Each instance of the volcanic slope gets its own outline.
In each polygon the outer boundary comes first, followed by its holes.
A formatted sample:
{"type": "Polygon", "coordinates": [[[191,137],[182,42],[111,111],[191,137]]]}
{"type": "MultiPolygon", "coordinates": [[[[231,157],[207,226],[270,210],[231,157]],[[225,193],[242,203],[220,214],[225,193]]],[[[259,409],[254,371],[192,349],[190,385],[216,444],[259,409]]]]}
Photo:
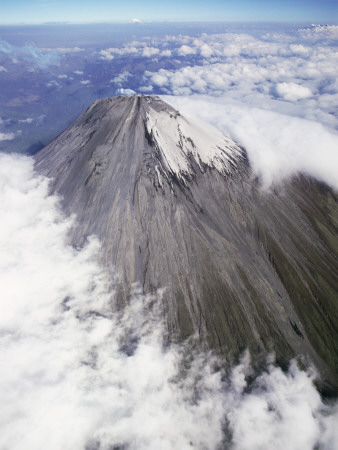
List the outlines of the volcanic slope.
{"type": "Polygon", "coordinates": [[[315,362],[325,380],[337,386],[338,361],[337,340],[338,308],[338,210],[337,195],[325,185],[304,176],[296,177],[278,189],[263,191],[252,174],[245,151],[212,126],[183,116],[158,97],[132,96],[96,100],[64,133],[35,155],[37,171],[52,178],[50,192],[60,194],[65,212],[77,214],[77,221],[69,238],[74,246],[82,246],[91,234],[98,236],[102,243],[101,259],[109,271],[116,270],[119,275],[117,298],[121,306],[131,296],[135,283],[139,283],[145,293],[155,293],[164,288],[159,298],[164,303],[169,333],[176,338],[183,339],[195,333],[204,344],[231,358],[235,358],[247,347],[255,358],[273,349],[280,364],[285,364],[294,355],[303,355],[315,362]]]}

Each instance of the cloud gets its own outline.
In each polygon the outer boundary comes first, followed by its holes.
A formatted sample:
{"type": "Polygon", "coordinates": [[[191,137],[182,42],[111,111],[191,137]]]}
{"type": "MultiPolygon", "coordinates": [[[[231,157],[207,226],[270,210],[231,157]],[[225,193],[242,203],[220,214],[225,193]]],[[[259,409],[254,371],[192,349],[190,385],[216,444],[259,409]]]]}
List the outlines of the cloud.
{"type": "Polygon", "coordinates": [[[1,66],[0,67],[0,72],[8,72],[8,71],[5,67],[1,66]]]}
{"type": "Polygon", "coordinates": [[[22,47],[14,46],[4,40],[0,40],[0,52],[12,58],[16,61],[23,61],[28,62],[41,68],[46,68],[51,65],[55,65],[59,63],[60,59],[60,55],[54,51],[46,51],[41,49],[37,47],[33,44],[26,44],[22,47]]]}
{"type": "Polygon", "coordinates": [[[134,18],[133,20],[132,18],[132,23],[143,24],[143,23],[140,19],[134,18]]]}
{"type": "Polygon", "coordinates": [[[15,137],[15,133],[11,132],[7,133],[4,133],[0,132],[0,141],[10,141],[14,139],[15,137]]]}
{"type": "Polygon", "coordinates": [[[211,123],[228,134],[247,150],[251,166],[256,174],[261,178],[264,187],[268,187],[299,173],[304,173],[325,182],[338,191],[338,151],[338,134],[319,123],[301,118],[262,109],[239,102],[231,101],[226,97],[216,99],[209,96],[175,97],[171,96],[165,99],[184,113],[197,116],[211,123]]]}
{"type": "Polygon", "coordinates": [[[265,35],[259,38],[245,34],[228,33],[215,35],[202,35],[198,38],[184,36],[164,41],[163,45],[170,43],[176,47],[171,49],[172,53],[185,56],[177,69],[160,68],[156,71],[144,73],[143,85],[151,84],[158,93],[178,95],[207,94],[217,97],[220,95],[278,112],[282,111],[308,119],[318,121],[334,129],[338,129],[338,109],[337,105],[338,87],[336,75],[336,67],[338,63],[338,54],[336,50],[336,41],[322,41],[315,43],[303,38],[297,31],[295,34],[282,33],[265,35]]]}
{"type": "Polygon", "coordinates": [[[254,374],[248,353],[244,354],[239,365],[218,370],[222,363],[210,353],[196,352],[189,344],[166,346],[160,290],[155,296],[143,296],[135,284],[133,298],[123,311],[115,310],[114,283],[97,263],[100,243],[92,237],[82,249],[75,249],[67,245],[67,234],[75,219],[63,216],[57,197],[48,196],[48,180],[33,173],[33,160],[27,157],[1,154],[0,159],[0,280],[2,288],[2,312],[0,316],[0,360],[2,369],[0,393],[2,399],[0,447],[8,448],[67,450],[122,447],[138,450],[153,448],[179,449],[215,449],[226,446],[240,450],[268,450],[311,448],[333,450],[337,439],[337,405],[325,406],[314,386],[315,371],[300,371],[294,362],[286,373],[270,362],[262,373],[254,374]]]}
{"type": "Polygon", "coordinates": [[[330,39],[334,40],[338,40],[338,25],[328,25],[312,24],[311,26],[303,28],[298,30],[299,33],[303,39],[312,40],[330,39]]]}
{"type": "Polygon", "coordinates": [[[114,50],[116,49],[111,48],[110,49],[102,50],[99,52],[103,60],[104,59],[110,61],[113,59],[114,59],[115,55],[114,56],[115,51],[114,50]]]}
{"type": "Polygon", "coordinates": [[[304,86],[299,85],[295,83],[289,83],[283,82],[285,83],[278,83],[273,90],[276,96],[284,99],[290,101],[298,101],[296,100],[312,97],[312,93],[310,89],[304,86]]]}
{"type": "Polygon", "coordinates": [[[153,46],[149,46],[144,42],[134,41],[119,48],[111,48],[105,49],[100,51],[101,58],[109,61],[119,56],[130,56],[135,55],[135,56],[148,58],[156,55],[164,57],[168,57],[172,55],[171,50],[165,48],[162,52],[159,48],[153,46]]]}
{"type": "Polygon", "coordinates": [[[1,214],[0,253],[0,277],[3,301],[0,322],[0,357],[3,370],[0,385],[2,401],[0,447],[33,449],[40,448],[59,449],[108,448],[127,445],[134,449],[163,448],[190,448],[190,441],[197,448],[216,448],[222,439],[223,403],[221,399],[221,374],[213,370],[211,355],[199,356],[187,366],[183,366],[183,349],[178,346],[164,348],[160,292],[157,297],[143,297],[135,286],[134,299],[123,313],[113,312],[114,295],[106,275],[96,262],[99,243],[92,238],[81,251],[66,245],[67,233],[73,221],[62,216],[56,197],[48,197],[48,181],[33,174],[31,159],[16,156],[0,155],[0,210],[1,214]],[[155,308],[150,306],[156,300],[155,308]]]}
{"type": "Polygon", "coordinates": [[[61,85],[55,80],[50,80],[52,81],[48,81],[46,84],[47,87],[56,87],[58,90],[61,89],[61,85]]]}
{"type": "Polygon", "coordinates": [[[205,58],[210,58],[214,53],[213,49],[207,44],[202,44],[200,47],[200,54],[205,58]]]}
{"type": "Polygon", "coordinates": [[[34,118],[30,117],[29,117],[25,119],[18,120],[19,123],[26,123],[31,124],[34,120],[34,118]]]}
{"type": "Polygon", "coordinates": [[[46,52],[57,52],[66,54],[69,53],[76,53],[84,51],[84,49],[76,46],[74,47],[66,47],[48,48],[42,48],[41,51],[46,52]]]}
{"type": "Polygon", "coordinates": [[[151,57],[155,55],[159,54],[159,49],[154,47],[144,47],[142,54],[143,57],[151,57]]]}
{"type": "Polygon", "coordinates": [[[196,50],[194,48],[187,45],[182,45],[178,50],[178,55],[183,56],[192,55],[196,53],[196,50]]]}
{"type": "Polygon", "coordinates": [[[114,57],[118,55],[120,56],[136,54],[139,52],[138,48],[133,45],[128,45],[121,48],[110,48],[103,50],[99,52],[103,60],[104,59],[105,59],[109,61],[113,59],[114,59],[114,57]]]}
{"type": "Polygon", "coordinates": [[[135,91],[131,89],[125,88],[127,89],[121,88],[120,88],[116,90],[116,95],[122,95],[131,96],[136,94],[136,91],[135,91]]]}
{"type": "MultiPolygon", "coordinates": [[[[244,393],[248,385],[246,380],[250,374],[250,367],[248,359],[244,357],[241,364],[232,370],[232,386],[233,390],[227,399],[228,418],[232,432],[232,448],[243,450],[259,449],[264,450],[272,449],[276,450],[291,449],[289,450],[320,448],[334,450],[335,440],[338,434],[332,427],[331,416],[326,421],[319,394],[313,391],[310,381],[311,375],[299,370],[293,361],[287,373],[283,373],[281,369],[272,365],[255,380],[248,393],[244,393]],[[322,435],[322,427],[330,429],[329,435],[322,435]],[[318,418],[322,415],[323,422],[318,418]]],[[[337,415],[338,411],[335,406],[333,415],[337,415]]]]}
{"type": "Polygon", "coordinates": [[[120,85],[124,83],[128,80],[128,78],[132,76],[132,74],[130,72],[126,71],[125,72],[121,72],[118,76],[114,77],[112,80],[109,80],[112,82],[120,85]]]}
{"type": "Polygon", "coordinates": [[[171,57],[172,55],[172,54],[171,50],[167,49],[168,50],[163,50],[160,55],[166,57],[171,57]]]}
{"type": "Polygon", "coordinates": [[[56,48],[55,50],[61,53],[75,53],[84,51],[84,49],[83,48],[75,47],[68,47],[66,48],[56,48]]]}
{"type": "Polygon", "coordinates": [[[140,86],[139,89],[140,92],[149,93],[151,93],[153,91],[153,87],[151,86],[140,86]]]}
{"type": "Polygon", "coordinates": [[[301,44],[289,44],[291,45],[289,47],[293,55],[299,55],[306,56],[311,54],[311,49],[301,44]]]}
{"type": "Polygon", "coordinates": [[[150,72],[146,72],[145,74],[147,77],[148,73],[151,77],[151,81],[156,85],[161,86],[165,86],[167,85],[169,80],[167,76],[168,73],[169,72],[163,69],[159,69],[161,70],[157,73],[153,74],[150,72]]]}

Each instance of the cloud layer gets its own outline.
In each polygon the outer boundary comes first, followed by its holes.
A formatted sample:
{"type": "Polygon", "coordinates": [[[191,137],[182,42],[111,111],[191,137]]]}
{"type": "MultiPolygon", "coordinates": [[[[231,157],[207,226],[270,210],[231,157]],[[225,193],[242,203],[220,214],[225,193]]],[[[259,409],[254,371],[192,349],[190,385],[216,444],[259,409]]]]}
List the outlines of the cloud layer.
{"type": "Polygon", "coordinates": [[[304,173],[325,182],[338,191],[338,134],[320,123],[247,105],[245,103],[230,101],[225,97],[196,96],[180,97],[164,97],[170,103],[186,114],[199,117],[213,124],[231,136],[247,150],[250,162],[255,174],[261,178],[264,187],[268,187],[274,183],[278,183],[298,173],[304,173]]]}
{"type": "Polygon", "coordinates": [[[266,370],[254,377],[248,354],[244,354],[239,366],[218,368],[222,364],[214,356],[193,350],[188,342],[182,345],[165,345],[161,306],[161,293],[154,297],[143,297],[135,285],[134,298],[123,312],[115,309],[113,286],[95,260],[100,245],[93,237],[81,251],[66,245],[68,231],[74,219],[62,216],[57,198],[48,196],[48,181],[34,174],[32,159],[12,155],[0,155],[0,211],[1,215],[0,250],[0,280],[2,288],[2,313],[0,319],[0,356],[2,371],[0,390],[2,401],[0,412],[0,447],[14,450],[45,448],[60,450],[125,448],[132,449],[217,449],[225,446],[235,449],[310,449],[314,448],[334,450],[338,438],[335,425],[338,415],[336,405],[324,405],[313,384],[314,373],[300,371],[294,362],[286,374],[269,362],[266,370]]]}
{"type": "Polygon", "coordinates": [[[168,37],[157,44],[160,45],[170,45],[172,55],[177,57],[179,67],[175,69],[163,67],[156,71],[145,71],[143,85],[156,89],[165,94],[179,95],[206,94],[216,96],[222,95],[232,99],[244,101],[249,104],[271,110],[284,112],[319,122],[338,130],[338,87],[336,79],[338,26],[325,27],[314,26],[291,33],[267,33],[257,36],[241,33],[203,34],[199,37],[185,36],[168,37]]]}

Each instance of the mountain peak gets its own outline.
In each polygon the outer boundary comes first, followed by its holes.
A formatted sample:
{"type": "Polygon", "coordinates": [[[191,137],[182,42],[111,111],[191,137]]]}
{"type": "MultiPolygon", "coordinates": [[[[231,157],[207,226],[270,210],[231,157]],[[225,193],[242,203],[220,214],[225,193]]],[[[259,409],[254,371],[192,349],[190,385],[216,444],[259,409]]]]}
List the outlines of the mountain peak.
{"type": "MultiPolygon", "coordinates": [[[[89,149],[88,158],[92,160],[98,170],[110,166],[109,161],[115,158],[112,154],[112,145],[116,158],[117,148],[123,148],[125,164],[130,166],[130,159],[138,160],[143,169],[155,178],[156,185],[163,185],[163,178],[169,182],[172,177],[184,184],[196,175],[196,170],[203,172],[208,168],[212,168],[225,175],[231,172],[243,157],[243,150],[234,142],[220,131],[211,125],[191,118],[186,118],[168,104],[158,97],[144,96],[139,93],[131,97],[124,96],[96,100],[75,123],[72,131],[68,130],[61,136],[73,137],[74,143],[71,147],[73,152],[77,146],[78,136],[82,137],[81,153],[89,149]],[[127,157],[129,153],[129,163],[127,157]]],[[[74,155],[64,154],[69,152],[63,147],[62,151],[66,160],[73,159],[74,155]]],[[[58,158],[62,158],[62,154],[58,153],[58,158]]]]}
{"type": "Polygon", "coordinates": [[[193,167],[197,165],[202,173],[206,167],[213,168],[224,174],[229,173],[236,165],[236,161],[242,157],[243,150],[234,142],[213,126],[194,119],[184,117],[178,112],[169,108],[154,108],[152,102],[149,102],[149,107],[146,116],[146,127],[153,144],[160,153],[162,163],[166,169],[183,181],[187,177],[191,176],[194,171],[193,167]]]}
{"type": "Polygon", "coordinates": [[[163,302],[171,335],[184,338],[198,332],[201,340],[228,357],[236,357],[246,347],[256,356],[273,348],[280,363],[285,364],[294,355],[304,355],[315,361],[322,374],[336,384],[336,370],[338,363],[336,348],[336,327],[331,319],[337,312],[337,262],[334,218],[337,198],[312,180],[298,179],[285,185],[281,196],[276,192],[262,192],[250,173],[244,150],[212,126],[184,116],[159,98],[136,95],[132,97],[119,97],[97,100],[65,132],[35,155],[37,171],[52,178],[50,191],[60,194],[65,213],[76,213],[77,220],[70,232],[69,241],[76,247],[83,246],[89,236],[96,235],[102,243],[100,258],[109,273],[118,274],[117,303],[122,306],[132,294],[134,283],[139,283],[145,293],[156,295],[161,291],[158,301],[163,302]]]}

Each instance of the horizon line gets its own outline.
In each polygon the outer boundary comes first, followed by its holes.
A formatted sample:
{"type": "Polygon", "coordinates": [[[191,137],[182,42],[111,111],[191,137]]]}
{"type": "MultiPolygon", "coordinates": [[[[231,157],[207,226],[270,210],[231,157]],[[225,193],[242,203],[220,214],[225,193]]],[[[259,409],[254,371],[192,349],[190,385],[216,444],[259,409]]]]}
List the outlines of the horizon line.
{"type": "Polygon", "coordinates": [[[68,25],[132,25],[135,27],[139,27],[144,25],[157,24],[180,24],[189,23],[204,24],[209,23],[240,24],[244,23],[261,24],[288,24],[292,25],[299,24],[299,25],[303,24],[321,26],[337,26],[338,22],[333,22],[317,23],[309,21],[273,20],[255,20],[251,19],[241,20],[140,20],[140,22],[133,22],[133,20],[107,21],[80,22],[64,21],[60,21],[56,22],[52,21],[44,22],[26,22],[0,23],[0,26],[40,26],[47,25],[51,26],[68,25]]]}

